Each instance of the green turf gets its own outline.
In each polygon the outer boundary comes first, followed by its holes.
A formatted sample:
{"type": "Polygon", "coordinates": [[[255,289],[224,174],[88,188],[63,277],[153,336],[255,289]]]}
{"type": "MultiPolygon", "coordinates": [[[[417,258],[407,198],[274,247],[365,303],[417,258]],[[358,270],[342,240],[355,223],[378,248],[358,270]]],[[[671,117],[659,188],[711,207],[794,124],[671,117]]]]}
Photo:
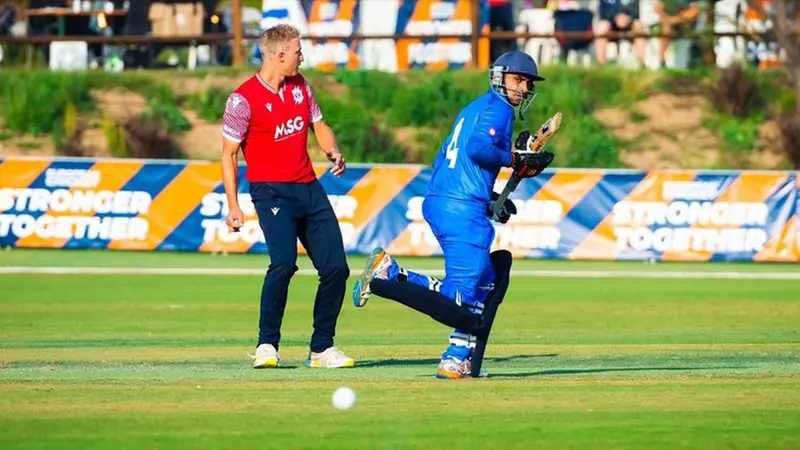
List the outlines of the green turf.
{"type": "MultiPolygon", "coordinates": [[[[250,370],[247,352],[253,352],[261,276],[0,275],[0,448],[442,448],[771,448],[800,448],[800,281],[728,280],[669,280],[515,277],[498,317],[486,361],[490,379],[443,381],[431,377],[446,342],[447,329],[401,306],[376,298],[359,311],[346,299],[339,322],[337,345],[358,360],[355,369],[319,371],[302,367],[310,332],[316,277],[299,275],[293,281],[283,329],[282,370],[250,370]],[[340,385],[353,386],[359,398],[355,408],[344,413],[330,408],[330,394],[340,385]]],[[[262,267],[264,256],[213,257],[208,255],[16,250],[0,253],[0,265],[80,266],[262,267]]],[[[527,262],[532,267],[628,269],[635,264],[527,262]]],[[[695,270],[719,270],[716,264],[694,264],[695,270]]],[[[414,260],[439,269],[441,260],[414,260]]],[[[764,270],[754,265],[735,265],[736,270],[764,270]]],[[[791,266],[773,265],[774,270],[788,270],[791,266]]]]}
{"type": "MultiPolygon", "coordinates": [[[[269,262],[269,256],[265,254],[228,254],[224,255],[205,253],[121,251],[89,250],[13,249],[0,250],[0,266],[69,267],[185,267],[214,268],[265,268],[269,262]]],[[[800,271],[796,263],[765,263],[717,262],[713,264],[688,262],[661,262],[653,264],[649,262],[635,261],[575,261],[516,259],[513,264],[514,269],[531,270],[592,270],[695,271],[796,272],[800,271]]],[[[432,269],[443,269],[443,259],[436,257],[397,257],[407,268],[432,269]]],[[[357,255],[348,255],[348,261],[353,272],[361,270],[365,257],[357,255]]],[[[299,255],[298,268],[313,269],[312,263],[303,255],[299,255]]]]}

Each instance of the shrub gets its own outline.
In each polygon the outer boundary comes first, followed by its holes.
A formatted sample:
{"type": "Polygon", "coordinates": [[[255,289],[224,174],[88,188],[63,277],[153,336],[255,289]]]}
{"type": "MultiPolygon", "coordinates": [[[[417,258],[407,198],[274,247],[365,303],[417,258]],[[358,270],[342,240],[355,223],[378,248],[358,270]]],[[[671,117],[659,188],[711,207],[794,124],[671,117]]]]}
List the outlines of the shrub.
{"type": "Polygon", "coordinates": [[[168,128],[165,127],[162,121],[146,115],[132,118],[126,121],[123,126],[126,136],[126,146],[129,150],[130,156],[134,158],[153,159],[179,159],[185,157],[179,145],[168,128]]]}
{"type": "Polygon", "coordinates": [[[33,72],[25,73],[11,72],[0,77],[0,93],[3,99],[3,105],[2,112],[6,128],[13,131],[35,135],[41,135],[52,132],[54,123],[62,119],[67,104],[71,103],[80,110],[86,110],[92,107],[92,100],[90,94],[90,88],[83,78],[62,76],[45,72],[33,72]]]}
{"type": "MultiPolygon", "coordinates": [[[[592,107],[596,106],[612,104],[623,88],[623,69],[596,71],[598,70],[581,70],[576,73],[569,72],[568,83],[572,85],[576,85],[581,87],[584,103],[589,103],[592,107]]],[[[551,88],[549,84],[544,87],[551,88]]]]}
{"type": "Polygon", "coordinates": [[[228,96],[228,94],[218,89],[208,86],[207,83],[200,92],[190,95],[187,99],[187,105],[197,112],[198,116],[204,120],[211,122],[217,122],[222,120],[228,96]]]}
{"type": "Polygon", "coordinates": [[[63,119],[53,125],[52,136],[55,149],[60,155],[71,157],[81,157],[86,156],[86,151],[82,144],[82,135],[86,128],[85,125],[78,122],[77,110],[74,104],[70,102],[66,104],[63,119]]]}
{"type": "Polygon", "coordinates": [[[169,132],[175,133],[179,133],[191,130],[191,124],[178,107],[173,102],[166,102],[158,99],[154,99],[149,102],[147,110],[143,113],[143,117],[151,121],[159,123],[163,127],[169,132]]]}
{"type": "Polygon", "coordinates": [[[417,156],[417,160],[413,162],[430,165],[432,164],[440,150],[443,143],[449,134],[449,130],[445,130],[438,133],[429,131],[419,131],[416,135],[416,140],[422,150],[417,156]]]}
{"type": "Polygon", "coordinates": [[[130,155],[127,144],[127,140],[124,128],[116,122],[112,116],[108,114],[105,114],[103,120],[103,129],[106,140],[107,146],[111,154],[115,157],[122,158],[131,156],[130,155]]]}
{"type": "Polygon", "coordinates": [[[463,89],[455,84],[453,75],[448,72],[440,72],[414,85],[404,87],[395,91],[389,113],[389,121],[392,125],[407,126],[447,126],[451,125],[455,114],[473,100],[476,94],[463,89]]]}
{"type": "Polygon", "coordinates": [[[756,148],[758,137],[758,127],[761,122],[761,118],[757,116],[745,119],[738,119],[734,117],[726,116],[728,117],[722,117],[719,123],[719,131],[720,137],[725,145],[724,150],[739,153],[745,153],[753,150],[756,148]]]}
{"type": "Polygon", "coordinates": [[[326,122],[331,126],[336,135],[338,145],[347,156],[348,160],[355,162],[386,163],[404,162],[406,152],[396,143],[392,134],[384,129],[374,115],[368,112],[363,104],[357,100],[341,102],[321,92],[316,97],[327,118],[326,122]]]}
{"type": "Polygon", "coordinates": [[[402,85],[398,79],[394,74],[378,71],[356,70],[343,70],[335,72],[334,80],[350,88],[350,98],[358,98],[371,110],[381,111],[386,110],[392,106],[393,98],[396,91],[403,89],[402,85]]]}
{"type": "Polygon", "coordinates": [[[710,98],[717,110],[736,117],[746,117],[760,107],[763,101],[760,96],[759,89],[754,77],[739,64],[734,64],[720,71],[709,90],[710,98]]]}
{"type": "Polygon", "coordinates": [[[565,122],[563,127],[551,142],[552,151],[557,154],[552,167],[591,168],[616,168],[620,167],[618,144],[608,133],[602,124],[589,115],[570,118],[570,122],[565,122]]]}

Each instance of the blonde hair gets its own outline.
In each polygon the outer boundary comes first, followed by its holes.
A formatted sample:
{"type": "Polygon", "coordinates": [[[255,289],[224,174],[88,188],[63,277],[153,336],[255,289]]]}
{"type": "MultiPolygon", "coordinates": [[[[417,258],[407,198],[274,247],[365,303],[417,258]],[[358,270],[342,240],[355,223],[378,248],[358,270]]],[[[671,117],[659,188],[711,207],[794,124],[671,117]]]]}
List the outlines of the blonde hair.
{"type": "Polygon", "coordinates": [[[259,44],[262,55],[267,56],[267,57],[282,50],[288,43],[295,39],[299,39],[300,33],[297,28],[289,24],[283,23],[271,27],[264,31],[261,35],[259,44]]]}

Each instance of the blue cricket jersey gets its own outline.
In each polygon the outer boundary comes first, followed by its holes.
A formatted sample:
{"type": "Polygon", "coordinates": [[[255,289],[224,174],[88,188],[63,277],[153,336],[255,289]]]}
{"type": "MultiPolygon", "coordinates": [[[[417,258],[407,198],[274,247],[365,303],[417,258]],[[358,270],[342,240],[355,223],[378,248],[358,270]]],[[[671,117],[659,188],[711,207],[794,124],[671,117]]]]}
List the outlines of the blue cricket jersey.
{"type": "Polygon", "coordinates": [[[496,94],[490,90],[462,110],[457,117],[451,133],[443,144],[434,162],[427,197],[432,199],[437,197],[472,203],[484,209],[489,204],[493,187],[499,170],[511,163],[511,149],[514,109],[496,94]]]}

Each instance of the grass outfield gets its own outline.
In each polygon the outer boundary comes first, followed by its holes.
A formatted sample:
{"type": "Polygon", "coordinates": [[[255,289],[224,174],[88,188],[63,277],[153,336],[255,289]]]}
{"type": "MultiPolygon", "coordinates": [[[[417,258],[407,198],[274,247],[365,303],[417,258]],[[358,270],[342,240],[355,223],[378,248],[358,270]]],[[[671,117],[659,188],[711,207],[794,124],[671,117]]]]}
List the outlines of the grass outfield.
{"type": "MultiPolygon", "coordinates": [[[[494,448],[800,448],[800,280],[585,278],[514,277],[496,323],[486,361],[490,379],[447,381],[432,378],[449,330],[404,307],[375,297],[362,311],[346,300],[339,321],[337,345],[358,360],[355,369],[321,371],[304,368],[317,277],[297,276],[293,281],[283,327],[282,369],[257,371],[249,368],[256,330],[261,276],[48,275],[0,274],[0,448],[380,448],[440,448],[444,446],[494,448]],[[343,412],[330,408],[332,390],[343,385],[354,387],[359,399],[354,409],[343,412]]],[[[0,266],[63,267],[264,267],[268,259],[257,255],[212,256],[191,254],[16,250],[0,252],[0,266]]],[[[515,268],[568,270],[797,272],[797,265],[595,263],[515,260],[515,268]]],[[[441,259],[402,259],[408,266],[441,269],[441,259]]],[[[350,258],[354,274],[360,269],[363,258],[350,258]]]]}
{"type": "MultiPolygon", "coordinates": [[[[13,250],[8,248],[0,251],[0,266],[63,267],[142,267],[231,268],[250,268],[265,269],[269,261],[269,256],[264,254],[236,254],[218,255],[194,253],[168,252],[143,252],[92,250],[39,250],[33,249],[13,250]]],[[[649,271],[707,271],[712,272],[731,271],[757,273],[771,272],[788,273],[800,273],[800,266],[795,263],[730,263],[718,262],[713,264],[699,263],[682,263],[674,262],[653,264],[640,261],[614,261],[515,260],[512,267],[516,270],[590,270],[649,271]]],[[[407,268],[428,269],[443,269],[443,259],[435,257],[398,257],[399,261],[407,268]]],[[[360,271],[366,258],[356,255],[347,255],[353,273],[360,271]]],[[[305,256],[301,255],[298,262],[299,269],[313,269],[311,262],[305,256]]]]}

